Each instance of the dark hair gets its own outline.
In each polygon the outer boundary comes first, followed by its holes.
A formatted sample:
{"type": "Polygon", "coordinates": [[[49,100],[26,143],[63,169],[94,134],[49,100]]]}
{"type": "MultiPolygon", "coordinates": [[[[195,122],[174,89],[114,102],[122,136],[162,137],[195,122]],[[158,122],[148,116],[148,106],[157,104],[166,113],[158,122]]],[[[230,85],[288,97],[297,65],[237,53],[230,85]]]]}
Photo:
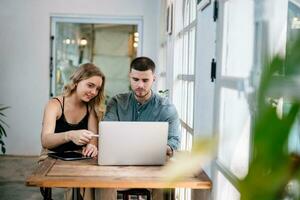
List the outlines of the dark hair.
{"type": "Polygon", "coordinates": [[[150,58],[146,57],[138,57],[133,60],[132,61],[130,65],[130,72],[133,69],[140,71],[146,71],[150,69],[154,74],[155,70],[155,64],[150,58]]]}

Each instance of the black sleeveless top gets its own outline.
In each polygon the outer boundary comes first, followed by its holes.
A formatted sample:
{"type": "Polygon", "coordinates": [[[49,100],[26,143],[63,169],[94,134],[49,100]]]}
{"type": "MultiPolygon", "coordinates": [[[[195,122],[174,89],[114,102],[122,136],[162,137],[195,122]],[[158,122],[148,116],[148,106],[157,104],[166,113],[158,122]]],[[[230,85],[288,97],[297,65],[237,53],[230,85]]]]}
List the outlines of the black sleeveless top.
{"type": "MultiPolygon", "coordinates": [[[[68,131],[73,130],[88,129],[88,124],[89,112],[87,103],[87,112],[83,119],[77,124],[72,124],[68,123],[65,117],[64,112],[64,100],[65,98],[63,96],[63,100],[62,104],[61,101],[57,98],[52,98],[58,100],[61,106],[62,110],[62,114],[60,118],[56,120],[56,124],[54,133],[57,134],[68,131]]],[[[60,152],[69,151],[78,150],[82,148],[82,146],[77,145],[71,141],[66,143],[65,143],[49,150],[56,152],[60,152]]]]}

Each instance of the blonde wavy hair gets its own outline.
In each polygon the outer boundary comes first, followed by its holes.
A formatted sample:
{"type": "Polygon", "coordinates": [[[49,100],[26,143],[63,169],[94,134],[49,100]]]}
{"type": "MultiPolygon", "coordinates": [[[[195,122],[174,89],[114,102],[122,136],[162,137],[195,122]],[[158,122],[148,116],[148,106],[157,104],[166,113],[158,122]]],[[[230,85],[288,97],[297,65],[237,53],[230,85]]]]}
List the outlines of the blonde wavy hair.
{"type": "Polygon", "coordinates": [[[98,76],[102,78],[102,82],[98,95],[89,101],[88,104],[89,109],[91,109],[95,110],[96,114],[97,114],[98,120],[101,120],[105,111],[104,106],[105,96],[104,92],[105,82],[105,76],[101,70],[95,65],[91,63],[85,63],[87,64],[82,64],[70,77],[70,82],[64,86],[63,93],[64,96],[68,96],[72,94],[76,89],[78,83],[83,80],[87,79],[94,76],[98,76]]]}

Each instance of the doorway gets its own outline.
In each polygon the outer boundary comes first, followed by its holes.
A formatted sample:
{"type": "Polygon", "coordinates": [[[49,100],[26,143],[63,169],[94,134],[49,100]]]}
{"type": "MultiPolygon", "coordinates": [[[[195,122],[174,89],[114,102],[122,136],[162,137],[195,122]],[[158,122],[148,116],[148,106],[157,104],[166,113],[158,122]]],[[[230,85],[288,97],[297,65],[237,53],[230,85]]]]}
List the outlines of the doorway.
{"type": "Polygon", "coordinates": [[[62,94],[63,87],[69,80],[70,75],[83,63],[93,63],[102,70],[106,77],[106,85],[105,92],[107,99],[119,93],[129,92],[129,85],[128,74],[130,62],[136,57],[142,53],[142,18],[136,18],[94,17],[80,17],[58,16],[53,16],[51,19],[51,39],[50,72],[50,97],[62,94]]]}

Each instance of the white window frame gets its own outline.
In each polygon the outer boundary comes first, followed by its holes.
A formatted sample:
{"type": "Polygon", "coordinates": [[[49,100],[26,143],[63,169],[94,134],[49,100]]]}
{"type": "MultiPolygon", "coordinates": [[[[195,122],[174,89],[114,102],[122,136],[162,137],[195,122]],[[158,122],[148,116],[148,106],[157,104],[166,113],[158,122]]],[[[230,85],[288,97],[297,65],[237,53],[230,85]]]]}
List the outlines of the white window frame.
{"type": "MultiPolygon", "coordinates": [[[[194,132],[194,124],[195,90],[195,68],[196,64],[195,60],[196,50],[196,4],[196,0],[188,0],[177,3],[183,3],[183,26],[179,27],[175,25],[176,31],[174,31],[175,34],[174,39],[173,74],[173,88],[172,86],[173,94],[173,101],[178,110],[180,118],[181,126],[180,128],[181,132],[181,150],[191,150],[194,132]],[[193,8],[193,12],[189,11],[193,8]],[[192,68],[189,67],[191,64],[192,68]],[[194,95],[189,95],[192,93],[194,95]]],[[[191,198],[191,189],[176,189],[175,194],[178,199],[187,200],[191,198]]]]}
{"type": "MultiPolygon", "coordinates": [[[[222,66],[225,65],[224,60],[226,60],[226,51],[227,47],[224,41],[224,35],[223,30],[226,23],[224,13],[224,4],[233,0],[227,0],[225,1],[219,1],[219,16],[217,30],[217,41],[218,41],[216,50],[217,54],[217,77],[215,95],[215,102],[214,119],[217,123],[213,125],[216,133],[220,132],[220,120],[219,118],[221,105],[220,104],[221,92],[221,88],[233,90],[238,92],[242,96],[247,96],[252,89],[251,81],[257,78],[259,71],[255,65],[258,58],[254,58],[252,62],[252,67],[250,72],[249,77],[224,75],[222,77],[222,66]]],[[[215,199],[225,199],[228,197],[234,199],[239,199],[238,183],[240,178],[236,175],[226,166],[217,158],[214,163],[214,173],[213,177],[215,186],[213,195],[215,199]],[[222,191],[218,191],[220,185],[217,181],[221,174],[223,176],[223,180],[221,188],[222,191]]],[[[251,145],[252,147],[251,139],[253,115],[254,111],[254,107],[250,107],[250,120],[249,151],[245,153],[249,154],[248,161],[251,159],[251,145]]],[[[256,52],[260,48],[254,45],[253,46],[254,56],[261,56],[261,52],[256,52]]],[[[255,38],[261,42],[261,38],[254,34],[254,44],[255,42],[255,38]]],[[[257,6],[255,5],[256,1],[253,3],[257,10],[257,6]]],[[[257,13],[255,13],[254,18],[255,18],[257,13]]],[[[255,30],[256,32],[260,30],[255,30]]],[[[253,23],[254,30],[255,28],[253,23]]]]}
{"type": "MultiPolygon", "coordinates": [[[[187,22],[182,24],[186,25],[182,27],[182,29],[177,32],[174,39],[175,41],[175,47],[177,42],[182,42],[183,50],[181,48],[176,50],[179,51],[174,53],[174,65],[177,66],[177,73],[175,69],[175,77],[173,87],[174,92],[173,99],[178,98],[178,95],[176,98],[176,90],[191,92],[194,94],[195,82],[195,49],[196,27],[196,0],[186,0],[184,6],[183,21],[187,22]],[[180,63],[176,63],[176,56],[181,56],[180,63]],[[193,19],[191,19],[191,14],[190,9],[194,8],[193,19]],[[188,70],[192,62],[193,69],[188,70]],[[193,41],[192,52],[190,48],[193,41]],[[191,83],[192,87],[188,88],[191,83]],[[181,65],[182,69],[178,69],[181,65]],[[186,41],[185,42],[184,37],[186,37],[186,41]],[[192,53],[193,55],[189,54],[192,53]],[[193,36],[190,35],[193,34],[193,36]],[[192,60],[189,59],[192,58],[192,60]]],[[[194,95],[191,96],[186,94],[187,95],[182,95],[184,99],[182,99],[174,104],[178,107],[180,117],[182,134],[182,143],[181,150],[190,150],[192,141],[187,140],[189,133],[192,139],[194,132],[194,128],[193,123],[194,112],[188,112],[189,108],[194,108],[194,95]]]]}

